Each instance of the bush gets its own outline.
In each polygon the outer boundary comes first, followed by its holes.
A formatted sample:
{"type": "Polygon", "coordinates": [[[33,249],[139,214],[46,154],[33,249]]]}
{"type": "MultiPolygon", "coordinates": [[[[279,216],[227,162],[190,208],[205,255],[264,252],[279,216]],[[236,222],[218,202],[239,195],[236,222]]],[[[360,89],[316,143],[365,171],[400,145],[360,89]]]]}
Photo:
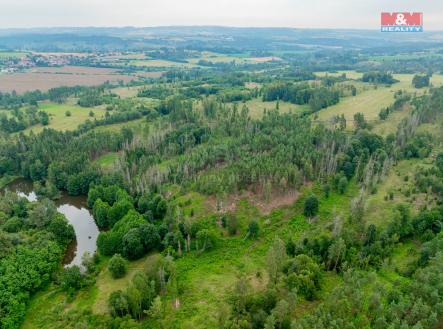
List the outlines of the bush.
{"type": "Polygon", "coordinates": [[[312,195],[307,198],[306,199],[304,203],[304,215],[308,217],[312,217],[316,215],[318,213],[319,205],[317,197],[314,195],[312,195]]]}
{"type": "Polygon", "coordinates": [[[251,220],[248,225],[248,230],[249,236],[254,237],[254,238],[258,236],[259,232],[259,225],[257,221],[255,220],[251,220]]]}
{"type": "Polygon", "coordinates": [[[238,229],[239,225],[237,217],[234,215],[231,214],[226,217],[226,223],[229,235],[233,235],[237,234],[238,229]]]}
{"type": "Polygon", "coordinates": [[[3,226],[3,230],[9,233],[15,233],[19,232],[23,225],[22,219],[21,221],[20,218],[16,217],[10,217],[3,226]]]}
{"type": "Polygon", "coordinates": [[[84,277],[81,272],[80,267],[76,265],[72,266],[64,269],[61,280],[61,285],[64,290],[71,294],[76,291],[80,289],[83,285],[84,281],[84,277]]]}
{"type": "Polygon", "coordinates": [[[108,269],[114,279],[116,279],[124,277],[127,272],[127,263],[125,259],[119,254],[115,254],[110,260],[108,265],[108,269]]]}
{"type": "Polygon", "coordinates": [[[346,177],[342,177],[339,181],[338,184],[338,188],[337,186],[338,191],[340,194],[344,194],[345,191],[348,183],[348,181],[346,177]]]}

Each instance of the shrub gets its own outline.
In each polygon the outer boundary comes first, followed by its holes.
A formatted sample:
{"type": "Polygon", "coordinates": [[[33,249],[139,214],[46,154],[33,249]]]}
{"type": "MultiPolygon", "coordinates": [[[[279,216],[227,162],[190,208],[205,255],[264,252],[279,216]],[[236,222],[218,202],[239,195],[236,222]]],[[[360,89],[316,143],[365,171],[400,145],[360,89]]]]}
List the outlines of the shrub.
{"type": "Polygon", "coordinates": [[[108,265],[108,269],[114,279],[116,279],[124,277],[127,272],[127,263],[125,259],[119,254],[115,254],[110,260],[108,265]]]}
{"type": "Polygon", "coordinates": [[[319,203],[317,197],[314,195],[310,195],[312,196],[307,197],[304,203],[304,215],[308,217],[312,217],[316,215],[318,212],[319,207],[319,203]]]}

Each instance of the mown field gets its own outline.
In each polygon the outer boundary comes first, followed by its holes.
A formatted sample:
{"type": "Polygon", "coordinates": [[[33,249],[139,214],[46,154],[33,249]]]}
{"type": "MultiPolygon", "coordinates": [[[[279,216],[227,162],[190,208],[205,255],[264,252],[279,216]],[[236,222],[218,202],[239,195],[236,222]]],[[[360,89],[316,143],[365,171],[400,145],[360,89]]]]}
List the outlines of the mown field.
{"type": "Polygon", "coordinates": [[[62,131],[72,130],[76,129],[78,125],[89,119],[90,120],[103,118],[106,111],[103,107],[89,108],[84,108],[76,105],[64,104],[59,104],[46,102],[39,104],[39,110],[43,110],[49,114],[50,120],[48,125],[44,126],[40,124],[28,128],[23,132],[28,133],[32,130],[35,134],[41,131],[46,127],[62,131]],[[94,117],[90,117],[89,113],[92,111],[94,113],[94,117]],[[68,110],[72,114],[70,116],[65,115],[68,110]]]}

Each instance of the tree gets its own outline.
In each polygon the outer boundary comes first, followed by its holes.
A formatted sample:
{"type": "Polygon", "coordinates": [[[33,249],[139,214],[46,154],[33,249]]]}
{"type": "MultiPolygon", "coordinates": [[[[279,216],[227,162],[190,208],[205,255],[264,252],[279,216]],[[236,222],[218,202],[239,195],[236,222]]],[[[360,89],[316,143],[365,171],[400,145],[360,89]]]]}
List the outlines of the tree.
{"type": "Polygon", "coordinates": [[[23,220],[15,216],[12,216],[14,217],[9,218],[2,227],[2,229],[6,232],[12,233],[16,233],[20,231],[23,226],[23,220]]]}
{"type": "Polygon", "coordinates": [[[233,215],[234,214],[230,214],[225,217],[226,221],[227,228],[230,235],[234,235],[238,233],[237,232],[239,225],[237,216],[233,215]]]}
{"type": "Polygon", "coordinates": [[[359,112],[358,112],[354,114],[354,124],[357,130],[358,129],[364,129],[368,127],[368,125],[366,121],[363,113],[359,112]]]}
{"type": "Polygon", "coordinates": [[[348,182],[347,178],[344,176],[342,177],[341,177],[338,183],[337,189],[340,194],[344,194],[345,191],[347,186],[348,182]]]}
{"type": "Polygon", "coordinates": [[[130,230],[124,235],[122,240],[123,254],[127,259],[134,260],[140,258],[144,253],[144,248],[142,242],[142,241],[139,230],[135,228],[134,228],[130,230]]]}
{"type": "Polygon", "coordinates": [[[28,211],[29,223],[31,226],[40,228],[46,226],[57,213],[57,210],[53,202],[47,199],[45,199],[33,205],[31,209],[28,211]]]}
{"type": "Polygon", "coordinates": [[[275,325],[276,323],[274,314],[272,314],[267,317],[264,325],[264,329],[275,329],[275,325]]]}
{"type": "Polygon", "coordinates": [[[152,224],[145,224],[141,226],[140,226],[139,230],[141,238],[142,243],[145,250],[145,252],[147,252],[159,247],[160,243],[160,236],[158,232],[158,230],[156,226],[152,224]]]}
{"type": "Polygon", "coordinates": [[[272,313],[275,317],[275,321],[278,325],[278,328],[281,329],[284,322],[288,315],[289,311],[289,303],[283,299],[277,303],[277,304],[273,310],[272,313]]]}
{"type": "Polygon", "coordinates": [[[93,208],[93,216],[99,228],[104,229],[109,227],[107,217],[108,219],[108,215],[110,208],[109,204],[103,201],[100,198],[95,201],[93,208]]]}
{"type": "Polygon", "coordinates": [[[248,233],[250,237],[256,238],[258,236],[260,228],[258,222],[255,220],[251,220],[248,225],[248,233]]]}
{"type": "Polygon", "coordinates": [[[127,296],[123,291],[119,290],[112,292],[109,297],[108,304],[109,309],[112,316],[117,317],[122,317],[127,314],[129,313],[129,305],[128,301],[127,296]]]}
{"type": "Polygon", "coordinates": [[[68,117],[72,116],[71,115],[71,113],[69,110],[65,112],[65,116],[68,117]]]}
{"type": "Polygon", "coordinates": [[[108,227],[112,228],[117,221],[118,221],[126,215],[130,209],[133,209],[133,205],[129,200],[123,199],[125,200],[120,200],[114,203],[108,212],[108,227]]]}
{"type": "Polygon", "coordinates": [[[337,268],[340,264],[345,255],[346,247],[344,240],[340,237],[332,243],[333,244],[329,247],[328,252],[329,268],[332,269],[336,270],[337,268]]]}
{"type": "Polygon", "coordinates": [[[318,213],[319,207],[319,203],[317,197],[314,195],[309,195],[311,196],[307,197],[304,203],[304,215],[308,217],[312,217],[316,215],[318,213]]]}
{"type": "Polygon", "coordinates": [[[327,183],[323,185],[322,188],[325,198],[328,198],[330,193],[331,188],[329,184],[327,183]]]}
{"type": "Polygon", "coordinates": [[[211,248],[215,247],[216,244],[218,239],[217,234],[215,231],[207,229],[203,229],[199,231],[198,231],[196,235],[197,242],[200,247],[200,251],[204,251],[211,248]]]}
{"type": "Polygon", "coordinates": [[[419,88],[428,87],[430,83],[430,75],[426,74],[427,75],[423,75],[415,74],[412,80],[412,84],[415,88],[419,88]]]}
{"type": "Polygon", "coordinates": [[[135,286],[131,285],[130,285],[126,291],[126,295],[128,303],[129,310],[133,318],[138,319],[138,320],[141,318],[142,314],[142,305],[143,297],[141,293],[135,286]]]}
{"type": "Polygon", "coordinates": [[[283,267],[283,265],[287,258],[286,249],[284,242],[280,238],[276,238],[268,251],[266,258],[267,262],[267,267],[271,282],[276,284],[280,273],[283,267]]]}
{"type": "Polygon", "coordinates": [[[436,157],[435,163],[438,169],[442,174],[443,172],[443,152],[440,152],[436,157]]]}
{"type": "Polygon", "coordinates": [[[125,259],[119,254],[114,254],[110,260],[108,265],[108,269],[114,279],[116,279],[124,277],[127,271],[127,264],[125,259]]]}
{"type": "Polygon", "coordinates": [[[57,240],[60,244],[64,246],[66,245],[75,238],[75,234],[73,226],[69,224],[69,223],[63,214],[57,213],[50,222],[48,227],[48,231],[52,232],[55,236],[57,240]]]}
{"type": "Polygon", "coordinates": [[[74,292],[82,287],[84,282],[84,277],[81,272],[80,267],[76,265],[74,265],[64,269],[61,280],[61,284],[62,288],[70,294],[73,294],[74,292]]]}

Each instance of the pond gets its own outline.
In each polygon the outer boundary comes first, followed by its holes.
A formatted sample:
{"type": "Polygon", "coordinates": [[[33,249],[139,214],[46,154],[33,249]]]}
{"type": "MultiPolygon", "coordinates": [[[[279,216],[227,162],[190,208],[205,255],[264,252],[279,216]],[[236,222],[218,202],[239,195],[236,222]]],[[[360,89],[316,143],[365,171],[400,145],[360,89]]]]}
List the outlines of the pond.
{"type": "MultiPolygon", "coordinates": [[[[99,232],[98,228],[86,204],[86,197],[82,196],[70,196],[63,192],[61,198],[54,201],[58,211],[64,215],[75,230],[76,240],[69,245],[64,258],[63,262],[65,266],[76,265],[81,265],[82,257],[86,251],[92,256],[96,250],[96,243],[99,232]]],[[[12,191],[16,193],[20,196],[25,197],[30,201],[37,201],[37,196],[34,191],[32,182],[25,179],[17,179],[6,186],[4,190],[12,191]]]]}

